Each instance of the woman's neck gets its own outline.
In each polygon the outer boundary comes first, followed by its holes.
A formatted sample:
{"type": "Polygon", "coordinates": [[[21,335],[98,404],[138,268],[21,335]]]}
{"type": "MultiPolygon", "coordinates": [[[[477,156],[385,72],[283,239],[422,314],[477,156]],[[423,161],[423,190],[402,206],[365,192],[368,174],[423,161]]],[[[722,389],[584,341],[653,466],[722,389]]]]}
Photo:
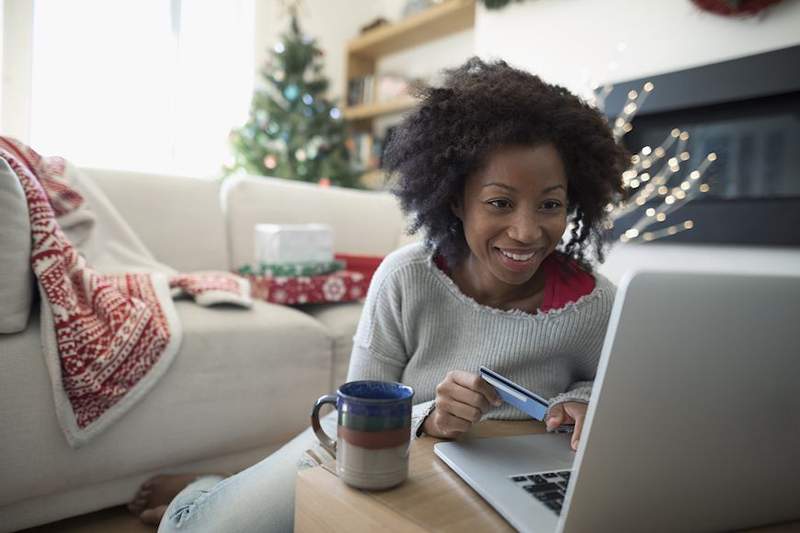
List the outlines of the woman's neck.
{"type": "Polygon", "coordinates": [[[473,255],[469,255],[456,267],[451,269],[451,278],[462,292],[480,304],[490,307],[504,310],[517,309],[533,313],[539,308],[542,303],[546,279],[545,269],[543,263],[532,277],[526,283],[519,285],[505,283],[495,277],[490,273],[482,271],[473,255]]]}

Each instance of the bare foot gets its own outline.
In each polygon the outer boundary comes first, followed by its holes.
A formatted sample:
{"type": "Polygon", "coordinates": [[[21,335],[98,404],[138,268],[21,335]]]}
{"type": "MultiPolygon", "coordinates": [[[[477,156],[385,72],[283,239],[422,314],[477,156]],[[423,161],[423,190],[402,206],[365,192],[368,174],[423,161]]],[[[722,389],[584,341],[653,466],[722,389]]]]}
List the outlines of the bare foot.
{"type": "Polygon", "coordinates": [[[130,512],[139,516],[144,523],[158,526],[167,507],[174,497],[185,487],[199,477],[197,474],[178,474],[174,475],[166,474],[152,477],[142,485],[128,506],[130,512]]]}
{"type": "Polygon", "coordinates": [[[154,508],[144,510],[139,516],[142,522],[149,525],[158,526],[167,508],[167,505],[161,505],[154,508]]]}

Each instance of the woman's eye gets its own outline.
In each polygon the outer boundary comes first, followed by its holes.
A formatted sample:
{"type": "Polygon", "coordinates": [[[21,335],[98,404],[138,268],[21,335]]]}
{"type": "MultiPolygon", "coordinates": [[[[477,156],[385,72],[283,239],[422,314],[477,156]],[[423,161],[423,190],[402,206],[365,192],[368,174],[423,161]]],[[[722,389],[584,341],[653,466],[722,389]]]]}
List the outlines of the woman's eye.
{"type": "Polygon", "coordinates": [[[561,207],[561,203],[557,201],[547,201],[542,205],[546,208],[544,209],[552,210],[557,209],[561,207]]]}
{"type": "Polygon", "coordinates": [[[488,203],[493,206],[497,208],[503,209],[509,207],[510,207],[511,203],[507,200],[501,199],[497,199],[495,200],[490,200],[488,203]]]}

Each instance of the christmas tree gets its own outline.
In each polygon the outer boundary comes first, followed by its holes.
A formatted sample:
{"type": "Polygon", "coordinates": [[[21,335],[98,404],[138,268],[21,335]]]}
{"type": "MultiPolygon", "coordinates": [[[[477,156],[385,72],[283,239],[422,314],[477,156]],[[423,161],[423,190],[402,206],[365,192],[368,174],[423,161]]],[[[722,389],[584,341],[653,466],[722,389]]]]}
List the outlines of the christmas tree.
{"type": "Polygon", "coordinates": [[[262,70],[264,82],[255,92],[248,121],[243,127],[232,132],[230,138],[234,154],[234,163],[224,169],[227,175],[240,171],[250,174],[264,175],[351,187],[359,187],[358,176],[351,167],[349,154],[345,145],[346,125],[342,118],[340,109],[324,97],[329,82],[322,73],[322,52],[316,45],[316,40],[301,33],[295,10],[291,9],[291,27],[270,52],[270,57],[262,70]]]}

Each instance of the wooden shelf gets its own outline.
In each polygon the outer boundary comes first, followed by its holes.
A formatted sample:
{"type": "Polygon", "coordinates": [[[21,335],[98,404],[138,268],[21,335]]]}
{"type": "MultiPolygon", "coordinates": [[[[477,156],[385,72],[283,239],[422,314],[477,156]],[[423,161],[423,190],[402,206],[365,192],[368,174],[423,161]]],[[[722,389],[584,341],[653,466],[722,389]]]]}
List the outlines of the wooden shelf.
{"type": "MultiPolygon", "coordinates": [[[[346,102],[350,80],[367,76],[376,76],[378,61],[384,56],[421,45],[474,27],[476,6],[476,0],[445,0],[440,3],[394,23],[382,25],[351,40],[347,43],[343,94],[346,102]]],[[[403,96],[389,101],[368,103],[342,107],[343,117],[349,122],[352,132],[358,135],[374,133],[374,120],[379,117],[409,110],[417,104],[417,100],[411,96],[403,96]]],[[[380,170],[366,172],[362,179],[365,186],[372,188],[381,188],[385,186],[386,178],[380,170]]]]}
{"type": "Polygon", "coordinates": [[[348,54],[370,59],[374,59],[383,56],[455,33],[469,29],[474,26],[475,14],[475,0],[448,0],[409,17],[397,23],[381,26],[349,42],[348,47],[348,54]]]}
{"type": "Polygon", "coordinates": [[[385,115],[401,112],[410,109],[416,104],[416,99],[409,97],[398,98],[390,101],[365,104],[344,108],[343,112],[345,119],[353,121],[370,119],[385,115]]]}
{"type": "MultiPolygon", "coordinates": [[[[443,2],[397,22],[380,26],[357,37],[347,43],[343,95],[347,96],[349,80],[375,74],[378,61],[383,56],[442,38],[451,34],[467,30],[474,26],[476,5],[476,0],[444,0],[443,2]]],[[[407,110],[413,107],[416,102],[412,96],[406,96],[391,101],[343,107],[343,115],[358,131],[368,131],[372,129],[372,122],[374,118],[407,110]]]]}

